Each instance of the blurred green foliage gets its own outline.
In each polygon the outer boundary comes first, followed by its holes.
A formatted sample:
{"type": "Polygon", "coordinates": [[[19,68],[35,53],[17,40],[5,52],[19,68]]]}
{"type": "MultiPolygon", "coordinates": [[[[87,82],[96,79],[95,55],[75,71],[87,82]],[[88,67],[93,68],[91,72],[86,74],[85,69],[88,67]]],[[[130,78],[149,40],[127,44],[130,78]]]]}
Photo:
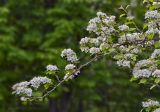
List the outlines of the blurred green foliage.
{"type": "MultiPolygon", "coordinates": [[[[52,112],[56,111],[57,112],[132,112],[139,111],[141,107],[141,101],[144,96],[159,96],[156,91],[152,94],[147,90],[135,84],[133,84],[129,81],[130,77],[130,71],[119,68],[112,62],[107,57],[100,60],[96,63],[91,65],[87,68],[83,69],[79,77],[72,81],[70,81],[59,88],[50,96],[49,101],[47,100],[39,103],[35,102],[28,104],[23,104],[11,94],[11,87],[14,83],[25,80],[28,80],[32,77],[41,74],[47,64],[56,64],[60,67],[63,67],[67,63],[59,57],[60,53],[63,48],[72,48],[78,52],[81,59],[85,56],[79,53],[78,44],[79,40],[87,34],[85,29],[90,18],[94,17],[97,11],[101,10],[109,14],[119,15],[118,8],[122,5],[132,4],[130,14],[134,15],[138,18],[136,21],[139,25],[143,24],[143,14],[145,10],[143,7],[141,2],[137,0],[0,0],[0,112],[45,112],[49,110],[52,112]]],[[[85,61],[88,58],[87,55],[85,61]]]]}

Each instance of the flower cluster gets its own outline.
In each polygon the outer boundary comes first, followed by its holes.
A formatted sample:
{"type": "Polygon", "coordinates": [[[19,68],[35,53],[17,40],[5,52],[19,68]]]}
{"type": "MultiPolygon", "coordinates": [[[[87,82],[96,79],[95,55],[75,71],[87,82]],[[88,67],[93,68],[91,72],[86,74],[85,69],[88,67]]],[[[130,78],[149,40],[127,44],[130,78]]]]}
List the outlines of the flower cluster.
{"type": "Polygon", "coordinates": [[[46,77],[42,77],[38,76],[40,77],[35,77],[28,82],[28,81],[21,82],[16,84],[12,86],[13,92],[13,94],[22,95],[26,96],[21,98],[23,100],[29,99],[26,97],[31,97],[32,95],[32,90],[33,92],[32,88],[37,89],[39,88],[41,84],[51,84],[51,79],[50,79],[46,77]]]}
{"type": "Polygon", "coordinates": [[[115,22],[115,16],[107,16],[105,13],[101,12],[97,12],[97,17],[94,18],[90,20],[88,25],[87,27],[87,31],[93,32],[97,34],[98,35],[100,35],[106,37],[106,36],[111,34],[111,33],[115,31],[115,30],[113,26],[115,22]]]}
{"type": "Polygon", "coordinates": [[[68,64],[67,66],[66,64],[65,70],[71,70],[75,69],[76,66],[73,64],[68,64]]]}
{"type": "Polygon", "coordinates": [[[69,48],[70,49],[64,49],[61,54],[61,57],[65,57],[67,60],[68,61],[73,63],[78,61],[77,55],[76,54],[73,50],[69,48]]]}
{"type": "Polygon", "coordinates": [[[160,112],[160,108],[157,108],[157,109],[152,112],[160,112]]]}
{"type": "Polygon", "coordinates": [[[55,65],[47,65],[46,67],[47,71],[57,71],[58,69],[59,68],[55,65]]]}
{"type": "Polygon", "coordinates": [[[129,27],[126,25],[121,25],[118,27],[120,31],[125,31],[129,30],[129,27]]]}
{"type": "Polygon", "coordinates": [[[82,52],[88,53],[88,52],[92,54],[95,54],[100,52],[99,46],[101,42],[100,41],[98,38],[94,38],[84,37],[86,38],[82,38],[79,43],[80,43],[80,48],[82,52]],[[94,53],[93,50],[96,50],[94,53]],[[96,52],[97,51],[99,52],[96,52]]]}
{"type": "Polygon", "coordinates": [[[152,59],[157,58],[160,56],[160,49],[155,49],[151,56],[151,58],[154,58],[152,59]]]}
{"type": "Polygon", "coordinates": [[[156,101],[149,99],[148,101],[142,102],[142,106],[145,107],[151,107],[156,106],[160,106],[160,103],[157,101],[156,101]]]}
{"type": "Polygon", "coordinates": [[[142,35],[139,33],[132,33],[130,34],[126,34],[121,36],[118,40],[119,43],[122,44],[126,42],[131,43],[141,42],[142,41],[146,39],[140,36],[142,35]]]}
{"type": "Polygon", "coordinates": [[[149,19],[147,18],[154,19],[160,19],[160,13],[156,10],[152,10],[154,11],[147,11],[145,14],[145,19],[149,19]]]}
{"type": "Polygon", "coordinates": [[[139,61],[136,63],[134,68],[133,69],[133,74],[136,78],[143,77],[147,77],[147,78],[151,76],[153,71],[157,69],[157,67],[155,61],[149,60],[143,60],[139,61]]]}
{"type": "Polygon", "coordinates": [[[46,77],[47,76],[43,77],[37,76],[39,77],[35,77],[31,80],[30,81],[31,87],[36,88],[34,89],[38,89],[39,88],[41,84],[45,84],[49,83],[50,84],[51,83],[51,79],[50,79],[46,77]]]}
{"type": "Polygon", "coordinates": [[[18,95],[23,94],[27,96],[32,96],[32,89],[27,86],[30,85],[30,82],[24,81],[25,82],[21,82],[16,84],[12,86],[13,92],[13,94],[17,94],[18,95]]]}

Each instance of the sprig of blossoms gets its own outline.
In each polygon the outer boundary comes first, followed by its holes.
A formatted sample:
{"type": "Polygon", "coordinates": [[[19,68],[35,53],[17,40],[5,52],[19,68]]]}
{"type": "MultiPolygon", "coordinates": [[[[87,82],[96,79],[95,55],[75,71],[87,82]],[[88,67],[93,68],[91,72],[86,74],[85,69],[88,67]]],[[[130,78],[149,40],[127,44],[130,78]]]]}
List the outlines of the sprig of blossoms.
{"type": "Polygon", "coordinates": [[[144,108],[149,107],[160,106],[160,103],[159,102],[154,100],[148,99],[147,101],[143,102],[142,101],[142,105],[144,108]]]}
{"type": "Polygon", "coordinates": [[[69,48],[70,49],[64,49],[61,54],[61,57],[65,57],[67,60],[68,61],[73,63],[78,61],[77,55],[76,54],[73,50],[69,48]]]}
{"type": "Polygon", "coordinates": [[[30,85],[30,82],[24,81],[25,82],[21,82],[16,84],[12,86],[13,92],[11,93],[19,95],[21,94],[25,94],[25,95],[30,97],[31,95],[32,97],[32,89],[27,86],[30,85]]]}
{"type": "Polygon", "coordinates": [[[152,10],[154,11],[147,11],[145,14],[145,19],[151,18],[151,19],[155,18],[153,19],[160,19],[160,12],[159,14],[157,10],[152,10]]]}
{"type": "Polygon", "coordinates": [[[160,108],[157,108],[157,109],[152,112],[160,112],[160,108]]]}
{"type": "Polygon", "coordinates": [[[107,16],[105,13],[101,12],[97,12],[97,17],[94,18],[90,20],[88,25],[87,27],[87,31],[93,32],[97,34],[98,35],[105,36],[109,35],[113,32],[115,31],[114,26],[113,28],[115,21],[115,16],[107,16]]]}
{"type": "Polygon", "coordinates": [[[155,61],[151,60],[141,60],[136,63],[134,68],[133,69],[133,75],[138,78],[143,77],[147,77],[147,78],[151,76],[153,71],[157,69],[157,65],[156,65],[155,61]]]}
{"type": "Polygon", "coordinates": [[[58,69],[59,68],[55,65],[50,65],[52,64],[46,66],[47,71],[57,71],[58,69]]]}
{"type": "Polygon", "coordinates": [[[120,31],[125,31],[129,30],[129,27],[126,25],[121,25],[118,27],[120,31]]]}
{"type": "Polygon", "coordinates": [[[28,82],[28,81],[21,82],[16,84],[12,86],[13,92],[11,93],[19,95],[24,95],[24,97],[22,97],[22,100],[25,100],[29,98],[25,98],[27,97],[25,96],[30,97],[32,96],[32,90],[33,92],[32,88],[37,89],[39,88],[41,84],[51,84],[51,79],[50,79],[46,77],[45,77],[37,76],[39,77],[35,77],[28,82]]]}
{"type": "Polygon", "coordinates": [[[38,89],[39,88],[41,84],[48,84],[46,83],[51,84],[51,79],[50,79],[45,76],[46,77],[37,76],[39,77],[35,77],[31,80],[30,81],[31,87],[36,88],[34,89],[38,89]]]}

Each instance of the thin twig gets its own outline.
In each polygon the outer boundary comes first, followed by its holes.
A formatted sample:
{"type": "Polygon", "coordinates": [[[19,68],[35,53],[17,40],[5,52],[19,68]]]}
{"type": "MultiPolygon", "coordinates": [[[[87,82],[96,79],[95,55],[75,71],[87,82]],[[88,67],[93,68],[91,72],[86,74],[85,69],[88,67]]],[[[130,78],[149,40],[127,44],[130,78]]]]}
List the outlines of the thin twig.
{"type": "Polygon", "coordinates": [[[91,63],[96,60],[99,56],[97,54],[96,56],[91,59],[91,60],[86,63],[85,63],[75,70],[72,74],[68,75],[68,77],[60,81],[59,79],[59,83],[52,88],[51,90],[47,91],[47,93],[46,93],[41,97],[31,97],[34,99],[42,99],[46,97],[47,96],[52,92],[59,86],[63,83],[70,78],[70,76],[74,75],[78,72],[83,68],[91,63]]]}

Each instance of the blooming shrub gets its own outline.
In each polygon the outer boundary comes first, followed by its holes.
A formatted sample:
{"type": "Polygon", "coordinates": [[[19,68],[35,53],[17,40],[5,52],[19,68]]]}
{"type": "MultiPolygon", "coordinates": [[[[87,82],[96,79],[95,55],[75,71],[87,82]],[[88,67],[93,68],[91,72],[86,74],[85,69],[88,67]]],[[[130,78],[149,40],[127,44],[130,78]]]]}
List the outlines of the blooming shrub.
{"type": "MultiPolygon", "coordinates": [[[[42,76],[35,77],[29,81],[26,81],[15,84],[12,88],[13,90],[13,94],[20,96],[22,101],[30,101],[43,98],[47,96],[52,92],[60,85],[66,81],[69,81],[69,79],[74,79],[74,77],[80,74],[80,70],[85,67],[92,62],[96,61],[99,57],[106,56],[110,56],[112,60],[115,60],[118,66],[125,67],[131,69],[133,75],[131,80],[140,83],[147,84],[151,84],[151,89],[159,85],[160,81],[160,39],[159,41],[160,33],[160,2],[155,2],[152,0],[143,0],[144,4],[146,5],[147,11],[144,16],[145,22],[142,30],[138,27],[134,21],[134,17],[128,16],[127,10],[128,6],[124,8],[121,5],[120,9],[124,11],[119,17],[111,16],[113,15],[108,15],[102,12],[97,12],[97,16],[89,21],[88,25],[86,29],[91,35],[87,37],[82,38],[79,43],[80,45],[80,50],[90,56],[90,60],[83,64],[80,63],[76,53],[70,48],[62,50],[61,57],[65,59],[69,62],[64,69],[60,69],[55,65],[48,65],[46,68],[46,75],[51,75],[57,79],[57,82],[53,82],[52,77],[51,79],[46,76],[42,77],[42,76]],[[64,76],[61,80],[58,75],[59,71],[64,71],[64,76]],[[38,91],[43,94],[34,94],[38,91]],[[118,18],[123,18],[123,21],[122,21],[118,18]]],[[[160,106],[159,102],[150,99],[145,102],[142,102],[143,109],[140,111],[149,112],[160,112],[160,106]]]]}

